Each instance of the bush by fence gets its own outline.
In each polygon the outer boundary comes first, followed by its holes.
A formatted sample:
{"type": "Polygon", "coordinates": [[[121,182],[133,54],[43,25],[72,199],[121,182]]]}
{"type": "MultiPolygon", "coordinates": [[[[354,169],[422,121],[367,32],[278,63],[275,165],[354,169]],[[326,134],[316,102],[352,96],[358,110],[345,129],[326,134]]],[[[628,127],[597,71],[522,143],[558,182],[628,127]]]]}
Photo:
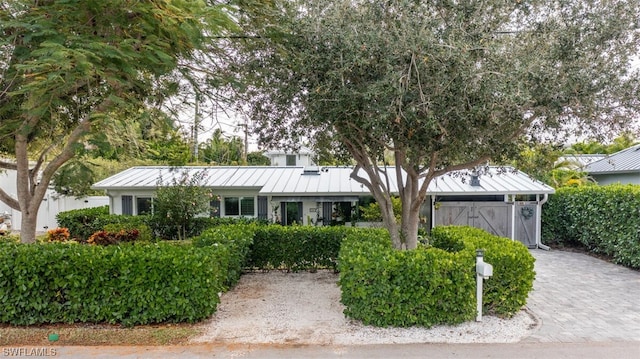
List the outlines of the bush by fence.
{"type": "Polygon", "coordinates": [[[213,314],[219,301],[218,292],[222,291],[227,275],[218,257],[221,250],[217,247],[196,248],[190,245],[167,243],[108,246],[51,243],[47,244],[0,244],[0,322],[16,325],[24,325],[65,322],[120,323],[127,326],[163,322],[196,322],[213,314]]]}
{"type": "MultiPolygon", "coordinates": [[[[109,214],[109,206],[72,210],[59,213],[56,218],[60,227],[68,228],[71,238],[84,243],[95,233],[100,231],[115,232],[126,230],[137,229],[140,233],[140,240],[165,239],[178,239],[178,227],[166,219],[157,216],[145,215],[132,216],[126,215],[109,214]]],[[[262,221],[250,218],[219,218],[197,217],[190,220],[188,224],[184,229],[187,238],[198,236],[208,228],[222,225],[242,223],[261,223],[262,221]]]]}
{"type": "Polygon", "coordinates": [[[614,262],[636,269],[640,268],[640,186],[634,185],[610,185],[604,186],[566,187],[557,190],[555,194],[551,195],[542,213],[542,239],[545,243],[554,244],[564,244],[579,243],[592,252],[610,256],[614,262]]]}
{"type": "MultiPolygon", "coordinates": [[[[56,216],[58,223],[61,228],[68,228],[71,239],[81,242],[86,242],[94,233],[105,230],[108,225],[120,227],[117,231],[121,229],[135,229],[139,230],[145,239],[150,239],[149,227],[148,225],[150,218],[149,216],[130,216],[109,214],[108,206],[90,208],[73,210],[61,212],[56,216]]],[[[116,231],[112,227],[106,231],[116,231]]]]}
{"type": "Polygon", "coordinates": [[[494,276],[485,282],[484,312],[510,317],[523,307],[534,280],[533,259],[526,248],[521,243],[494,236],[478,229],[466,227],[439,227],[432,232],[435,247],[422,246],[412,251],[397,251],[392,248],[387,232],[383,230],[351,233],[344,239],[339,258],[340,284],[342,291],[342,303],[346,306],[345,314],[364,323],[379,326],[409,326],[416,325],[428,327],[440,324],[455,324],[470,320],[475,317],[475,249],[485,248],[485,260],[494,266],[494,276]],[[449,250],[435,248],[440,244],[449,250]]]}

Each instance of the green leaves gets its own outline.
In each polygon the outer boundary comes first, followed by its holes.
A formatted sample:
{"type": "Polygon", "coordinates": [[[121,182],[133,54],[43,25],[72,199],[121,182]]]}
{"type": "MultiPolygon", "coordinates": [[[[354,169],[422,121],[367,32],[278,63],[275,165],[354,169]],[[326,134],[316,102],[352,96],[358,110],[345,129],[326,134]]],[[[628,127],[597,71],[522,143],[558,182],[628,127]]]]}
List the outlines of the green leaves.
{"type": "Polygon", "coordinates": [[[0,244],[0,322],[18,325],[64,322],[120,323],[127,326],[163,322],[193,322],[206,318],[214,312],[219,300],[218,294],[224,287],[222,282],[226,268],[221,266],[215,248],[203,248],[167,243],[145,245],[128,245],[104,247],[96,246],[55,244],[15,245],[0,244]]]}
{"type": "Polygon", "coordinates": [[[203,185],[206,180],[206,174],[203,170],[191,174],[187,169],[182,172],[177,174],[171,179],[171,183],[159,183],[154,200],[154,205],[153,222],[154,228],[164,239],[187,239],[187,233],[191,233],[196,216],[209,213],[210,203],[213,199],[213,193],[203,185]]]}
{"type": "Polygon", "coordinates": [[[379,326],[410,326],[417,325],[429,327],[440,324],[454,324],[469,320],[475,316],[475,249],[485,249],[485,260],[494,266],[494,276],[485,282],[484,310],[488,313],[510,317],[522,308],[533,285],[533,258],[521,243],[498,237],[476,228],[466,227],[438,227],[433,230],[432,248],[422,247],[409,251],[397,251],[392,249],[388,233],[380,230],[372,231],[352,232],[344,239],[339,256],[340,285],[342,292],[342,302],[346,307],[345,314],[364,323],[379,326]]]}
{"type": "MultiPolygon", "coordinates": [[[[313,145],[354,161],[365,170],[381,163],[385,151],[392,153],[398,173],[403,168],[408,175],[398,192],[406,208],[405,223],[414,223],[419,214],[407,204],[423,201],[426,189],[412,189],[419,176],[423,178],[510,157],[520,139],[552,133],[557,141],[582,129],[616,129],[630,123],[640,108],[637,94],[640,89],[640,76],[628,74],[629,60],[640,49],[640,34],[632,28],[640,14],[640,4],[623,0],[616,0],[605,3],[597,0],[543,1],[397,1],[389,2],[340,0],[330,1],[305,0],[284,3],[271,28],[279,30],[283,36],[233,43],[238,61],[233,68],[245,79],[237,100],[248,108],[262,142],[266,145],[298,144],[301,138],[308,138],[313,145]]],[[[390,200],[391,192],[374,181],[385,174],[371,170],[359,181],[369,188],[379,203],[390,200]]],[[[403,233],[411,248],[415,242],[414,228],[403,233]]],[[[393,236],[396,230],[387,218],[387,225],[393,236]]]]}
{"type": "Polygon", "coordinates": [[[239,279],[243,269],[246,265],[248,261],[248,255],[250,251],[250,247],[253,242],[256,229],[256,225],[240,224],[231,224],[218,226],[207,229],[199,236],[193,239],[193,245],[196,247],[205,247],[210,246],[216,248],[217,257],[221,264],[221,268],[225,268],[226,277],[222,279],[223,283],[228,287],[234,286],[239,279]]]}
{"type": "MultiPolygon", "coordinates": [[[[140,135],[125,131],[108,132],[105,124],[140,121],[143,112],[157,112],[168,95],[164,93],[165,76],[176,76],[179,61],[187,62],[194,59],[197,51],[205,49],[209,43],[207,37],[233,25],[230,15],[231,8],[203,1],[138,1],[120,0],[86,1],[82,0],[48,1],[6,0],[0,8],[0,134],[0,150],[14,155],[16,164],[3,163],[5,167],[16,166],[25,168],[18,182],[20,201],[3,196],[16,209],[26,213],[37,213],[38,206],[56,170],[80,151],[77,147],[93,135],[99,138],[101,132],[113,137],[139,139],[140,135]],[[32,159],[39,159],[37,165],[29,164],[32,159]],[[41,173],[32,169],[39,168],[41,173]]],[[[23,218],[23,240],[34,241],[35,226],[36,215],[23,218]]]]}
{"type": "Polygon", "coordinates": [[[557,190],[555,194],[551,195],[542,215],[542,239],[548,243],[565,244],[578,243],[591,251],[612,257],[614,262],[633,268],[640,268],[640,218],[638,210],[640,206],[640,186],[634,185],[607,185],[609,186],[564,187],[557,190]]]}
{"type": "Polygon", "coordinates": [[[336,268],[338,254],[343,238],[357,229],[342,226],[326,227],[268,225],[256,227],[254,240],[251,249],[247,266],[251,268],[270,269],[284,269],[288,271],[294,271],[324,268],[336,268]]]}
{"type": "Polygon", "coordinates": [[[339,257],[340,284],[342,292],[342,302],[346,307],[345,314],[366,324],[381,326],[412,326],[416,325],[428,327],[440,324],[455,324],[471,319],[474,313],[473,281],[469,273],[469,263],[463,254],[448,253],[440,249],[420,247],[411,251],[397,251],[392,249],[388,233],[382,230],[368,230],[350,234],[343,243],[339,257]]]}

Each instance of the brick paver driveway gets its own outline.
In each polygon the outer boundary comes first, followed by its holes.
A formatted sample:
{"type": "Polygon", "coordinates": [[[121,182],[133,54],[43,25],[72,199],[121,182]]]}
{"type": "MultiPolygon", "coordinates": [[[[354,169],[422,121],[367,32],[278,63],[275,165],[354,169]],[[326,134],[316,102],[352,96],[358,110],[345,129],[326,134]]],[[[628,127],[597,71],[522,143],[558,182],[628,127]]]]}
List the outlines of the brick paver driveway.
{"type": "Polygon", "coordinates": [[[537,272],[533,290],[530,294],[527,306],[542,322],[539,330],[524,341],[529,342],[571,342],[640,341],[640,272],[628,269],[584,254],[557,250],[546,251],[540,250],[530,250],[536,259],[535,268],[537,272]]]}

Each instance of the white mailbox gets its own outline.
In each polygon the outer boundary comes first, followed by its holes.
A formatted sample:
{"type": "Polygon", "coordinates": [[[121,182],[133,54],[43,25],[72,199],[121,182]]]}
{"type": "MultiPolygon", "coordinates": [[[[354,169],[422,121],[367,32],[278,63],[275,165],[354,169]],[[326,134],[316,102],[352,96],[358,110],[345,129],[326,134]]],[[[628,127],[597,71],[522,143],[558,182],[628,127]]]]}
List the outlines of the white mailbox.
{"type": "Polygon", "coordinates": [[[484,278],[491,277],[493,274],[493,266],[490,264],[483,261],[476,264],[476,273],[482,277],[484,278]]]}
{"type": "Polygon", "coordinates": [[[483,281],[493,275],[493,267],[491,264],[484,262],[484,250],[478,249],[476,252],[476,277],[477,289],[476,293],[477,299],[477,314],[476,321],[482,321],[482,307],[483,285],[483,281]]]}

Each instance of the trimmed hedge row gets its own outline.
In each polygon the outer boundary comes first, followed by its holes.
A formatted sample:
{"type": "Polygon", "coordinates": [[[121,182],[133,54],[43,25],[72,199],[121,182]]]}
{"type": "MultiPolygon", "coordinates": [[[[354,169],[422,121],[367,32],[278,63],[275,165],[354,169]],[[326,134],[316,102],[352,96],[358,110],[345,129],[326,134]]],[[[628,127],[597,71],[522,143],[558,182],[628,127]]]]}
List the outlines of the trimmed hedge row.
{"type": "Polygon", "coordinates": [[[340,285],[342,292],[341,302],[346,306],[345,315],[361,321],[365,324],[385,327],[390,326],[406,327],[415,325],[429,327],[440,324],[453,324],[471,320],[474,316],[475,300],[474,296],[475,276],[468,268],[471,258],[467,252],[457,253],[449,253],[440,249],[421,247],[411,251],[399,251],[392,248],[387,230],[380,229],[351,233],[344,241],[339,257],[340,285]]]}
{"type": "Polygon", "coordinates": [[[227,274],[219,259],[225,248],[213,246],[201,248],[173,243],[162,243],[141,245],[97,246],[51,243],[47,244],[0,244],[0,322],[18,325],[65,322],[118,323],[128,326],[164,322],[196,322],[213,314],[219,301],[218,293],[223,290],[227,274]]]}
{"type": "Polygon", "coordinates": [[[472,258],[470,265],[471,270],[475,273],[475,250],[484,249],[484,261],[493,265],[493,276],[484,282],[483,312],[503,316],[510,317],[515,314],[525,305],[529,293],[532,289],[535,276],[534,265],[535,259],[529,252],[528,248],[520,242],[506,238],[493,235],[481,229],[467,226],[443,226],[432,229],[432,246],[447,249],[452,243],[456,243],[454,251],[467,252],[472,258]]]}
{"type": "Polygon", "coordinates": [[[217,256],[220,264],[227,274],[224,283],[227,288],[234,286],[240,278],[243,269],[246,265],[248,259],[247,257],[256,229],[256,225],[242,224],[229,225],[214,227],[207,229],[198,237],[194,238],[192,242],[195,247],[204,247],[213,246],[221,249],[217,256]]]}
{"type": "Polygon", "coordinates": [[[249,256],[247,266],[251,268],[264,269],[285,269],[289,271],[295,271],[322,268],[336,268],[336,261],[342,240],[349,233],[355,229],[351,227],[332,226],[328,227],[294,226],[266,225],[267,226],[256,226],[254,239],[249,256]]]}
{"type": "Polygon", "coordinates": [[[544,242],[552,244],[564,244],[579,243],[592,252],[610,256],[615,263],[633,268],[640,269],[640,185],[609,185],[605,186],[565,187],[557,190],[555,194],[551,195],[542,212],[542,238],[544,242]]]}
{"type": "MultiPolygon", "coordinates": [[[[262,220],[251,218],[244,218],[196,217],[191,220],[185,229],[186,238],[191,238],[199,236],[207,229],[212,227],[219,226],[237,224],[252,224],[265,222],[262,220]]],[[[166,218],[160,218],[157,216],[151,216],[149,219],[149,224],[156,236],[162,239],[172,240],[176,240],[179,238],[178,233],[178,227],[166,221],[166,218]]]]}
{"type": "Polygon", "coordinates": [[[534,260],[525,246],[518,242],[494,236],[476,228],[464,227],[438,227],[432,232],[434,247],[421,246],[413,251],[399,251],[392,248],[388,233],[384,230],[370,230],[350,233],[344,240],[339,256],[340,285],[342,290],[342,303],[346,306],[345,314],[366,324],[381,326],[423,326],[428,327],[441,324],[456,324],[473,319],[476,315],[475,280],[475,250],[479,248],[485,249],[485,261],[494,265],[494,276],[485,282],[483,311],[489,314],[512,316],[524,306],[529,292],[532,288],[534,276],[533,265],[534,260]],[[436,246],[442,246],[450,250],[441,249],[436,246]]]}

